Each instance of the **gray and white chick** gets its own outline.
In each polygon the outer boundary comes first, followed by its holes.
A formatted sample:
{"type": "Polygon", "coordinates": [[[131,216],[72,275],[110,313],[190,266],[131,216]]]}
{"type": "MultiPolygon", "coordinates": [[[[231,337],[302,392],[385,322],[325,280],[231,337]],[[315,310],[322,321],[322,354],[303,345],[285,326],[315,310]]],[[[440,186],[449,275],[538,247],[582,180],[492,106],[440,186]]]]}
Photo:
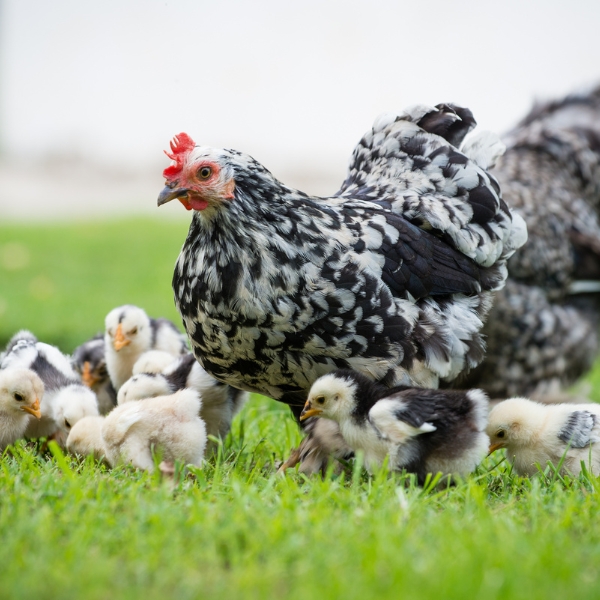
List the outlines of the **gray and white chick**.
{"type": "Polygon", "coordinates": [[[105,417],[102,427],[102,434],[108,463],[112,466],[122,463],[129,463],[138,468],[150,471],[154,470],[153,449],[162,452],[163,461],[170,462],[181,461],[198,466],[202,463],[207,440],[205,424],[199,416],[201,400],[197,392],[186,388],[171,395],[145,399],[120,405],[105,417]]]}
{"type": "Polygon", "coordinates": [[[27,331],[20,331],[10,340],[0,366],[0,370],[18,367],[32,370],[39,376],[44,385],[44,391],[40,406],[42,418],[30,420],[24,436],[33,438],[54,435],[60,431],[65,438],[70,429],[80,417],[99,414],[96,397],[92,390],[82,384],[77,374],[73,369],[70,359],[54,346],[38,341],[32,333],[27,331]]]}
{"type": "Polygon", "coordinates": [[[71,358],[74,369],[80,376],[84,384],[88,386],[96,395],[100,414],[106,414],[116,406],[116,392],[109,376],[106,364],[104,335],[100,333],[77,347],[73,352],[71,358]]]}
{"type": "Polygon", "coordinates": [[[427,473],[464,476],[472,472],[488,453],[489,439],[485,431],[488,412],[488,399],[481,390],[448,390],[426,389],[402,386],[389,388],[374,382],[361,374],[350,370],[337,370],[318,379],[311,388],[301,418],[324,417],[337,422],[345,442],[355,452],[362,450],[366,467],[370,472],[380,467],[387,457],[389,470],[404,470],[416,474],[419,482],[424,483],[427,473]]]}
{"type": "Polygon", "coordinates": [[[151,319],[142,308],[132,305],[124,305],[111,310],[105,318],[105,345],[106,361],[109,375],[114,387],[117,391],[133,374],[133,366],[142,354],[150,350],[161,350],[169,353],[176,357],[188,353],[187,339],[171,321],[163,318],[151,319]]]}
{"type": "Polygon", "coordinates": [[[118,393],[118,401],[119,405],[130,401],[170,394],[186,388],[192,389],[199,393],[202,400],[200,415],[205,422],[208,435],[224,438],[229,431],[233,418],[242,407],[249,395],[248,393],[219,382],[207,373],[191,353],[179,358],[160,373],[141,373],[133,376],[122,386],[118,393]]]}
{"type": "Polygon", "coordinates": [[[17,440],[23,437],[30,420],[30,415],[38,419],[41,417],[40,402],[44,392],[43,383],[37,374],[28,369],[14,367],[0,371],[0,451],[17,440]]]}
{"type": "Polygon", "coordinates": [[[581,471],[581,461],[595,476],[600,474],[600,405],[591,403],[579,404],[543,404],[524,398],[511,398],[496,405],[490,413],[487,431],[491,441],[490,452],[504,447],[508,457],[518,474],[530,476],[539,472],[537,464],[543,469],[549,461],[556,466],[561,465],[561,474],[570,473],[577,476],[581,471]]]}

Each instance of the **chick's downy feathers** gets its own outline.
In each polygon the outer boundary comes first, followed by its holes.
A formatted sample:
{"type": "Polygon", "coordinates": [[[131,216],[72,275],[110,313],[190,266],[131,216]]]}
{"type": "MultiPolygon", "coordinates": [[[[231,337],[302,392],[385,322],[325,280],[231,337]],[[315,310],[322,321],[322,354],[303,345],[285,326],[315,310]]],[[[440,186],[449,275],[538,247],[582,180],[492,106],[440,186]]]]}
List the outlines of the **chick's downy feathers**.
{"type": "Polygon", "coordinates": [[[390,470],[405,469],[416,474],[421,484],[428,473],[456,474],[465,475],[473,471],[485,456],[489,445],[489,439],[485,432],[489,401],[481,390],[431,390],[403,386],[389,389],[354,371],[338,370],[320,378],[312,385],[301,419],[317,417],[330,419],[338,423],[343,440],[353,452],[363,451],[366,466],[370,471],[380,467],[387,458],[390,470]]]}
{"type": "Polygon", "coordinates": [[[520,475],[535,475],[538,471],[538,465],[543,470],[549,462],[561,468],[562,473],[580,474],[582,461],[591,474],[600,475],[600,404],[543,404],[524,398],[513,398],[499,403],[491,411],[487,428],[491,443],[491,450],[506,448],[507,456],[520,475]]]}

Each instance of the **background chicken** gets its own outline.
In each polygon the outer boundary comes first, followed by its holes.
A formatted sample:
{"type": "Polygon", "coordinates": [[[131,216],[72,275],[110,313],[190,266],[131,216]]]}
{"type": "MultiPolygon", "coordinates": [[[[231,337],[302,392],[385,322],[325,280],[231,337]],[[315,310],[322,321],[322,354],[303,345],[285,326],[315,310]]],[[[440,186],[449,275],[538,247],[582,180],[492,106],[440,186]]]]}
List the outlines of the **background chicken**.
{"type": "Polygon", "coordinates": [[[193,214],[190,230],[176,265],[173,281],[175,299],[197,359],[211,375],[235,387],[258,392],[289,404],[298,417],[311,384],[319,377],[337,368],[352,368],[389,387],[398,384],[437,388],[440,379],[451,380],[484,358],[480,330],[491,301],[491,292],[504,286],[507,259],[527,238],[523,219],[512,216],[501,197],[498,183],[485,171],[503,149],[494,136],[478,137],[461,152],[457,149],[476,122],[469,110],[448,105],[433,107],[418,106],[400,114],[380,117],[354,150],[348,176],[340,191],[330,198],[313,198],[283,185],[255,160],[237,151],[199,147],[184,133],[174,138],[169,155],[175,163],[163,172],[168,183],[159,197],[159,205],[176,198],[193,214]]]}
{"type": "Polygon", "coordinates": [[[505,288],[498,292],[484,329],[487,340],[486,359],[459,385],[482,387],[495,399],[518,395],[528,395],[545,402],[565,400],[565,389],[589,369],[598,353],[598,324],[600,309],[600,86],[586,92],[571,95],[561,100],[538,105],[506,138],[507,150],[494,172],[500,183],[504,198],[526,221],[530,240],[508,261],[509,277],[505,288]]]}

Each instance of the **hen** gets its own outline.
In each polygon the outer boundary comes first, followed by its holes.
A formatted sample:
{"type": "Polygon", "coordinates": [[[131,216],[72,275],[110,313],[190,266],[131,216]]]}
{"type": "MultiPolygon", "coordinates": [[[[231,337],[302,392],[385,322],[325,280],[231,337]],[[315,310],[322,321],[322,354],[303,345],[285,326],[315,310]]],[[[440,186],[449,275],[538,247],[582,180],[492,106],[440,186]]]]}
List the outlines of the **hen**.
{"type": "Polygon", "coordinates": [[[508,262],[509,276],[506,287],[498,293],[483,331],[487,338],[486,359],[459,385],[482,387],[494,398],[528,395],[545,402],[569,399],[564,390],[588,370],[598,354],[599,344],[598,333],[600,303],[600,86],[591,90],[539,105],[507,136],[507,151],[495,170],[505,197],[513,209],[524,217],[529,231],[529,242],[508,262]]]}
{"type": "MultiPolygon", "coordinates": [[[[440,379],[450,380],[483,360],[484,346],[480,331],[494,292],[504,286],[507,259],[527,239],[523,219],[510,213],[496,181],[486,170],[504,149],[494,135],[481,136],[459,151],[458,147],[476,122],[468,109],[443,104],[436,107],[417,106],[401,114],[381,116],[354,150],[347,179],[335,195],[321,199],[284,186],[261,164],[239,151],[196,146],[187,134],[179,134],[170,145],[173,164],[164,171],[166,186],[159,196],[158,206],[177,198],[193,215],[189,232],[178,259],[173,278],[174,297],[197,359],[212,376],[237,388],[257,392],[289,404],[298,419],[311,384],[319,377],[337,368],[353,369],[387,386],[437,387],[440,379]]],[[[315,453],[315,468],[321,465],[322,453],[318,442],[304,446],[303,458],[315,453]]]]}

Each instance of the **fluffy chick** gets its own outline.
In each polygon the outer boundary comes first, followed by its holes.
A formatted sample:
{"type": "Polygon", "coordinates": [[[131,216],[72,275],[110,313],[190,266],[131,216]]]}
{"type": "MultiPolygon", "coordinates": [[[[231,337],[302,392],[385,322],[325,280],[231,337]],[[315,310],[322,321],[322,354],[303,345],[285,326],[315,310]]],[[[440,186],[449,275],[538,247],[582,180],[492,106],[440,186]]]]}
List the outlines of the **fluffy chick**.
{"type": "Polygon", "coordinates": [[[491,441],[490,451],[506,447],[507,455],[519,475],[535,475],[538,471],[538,463],[543,469],[550,460],[557,467],[562,460],[561,473],[580,474],[582,460],[594,475],[600,475],[600,428],[600,405],[591,403],[581,404],[543,404],[524,398],[512,398],[497,404],[490,413],[487,431],[491,441]]]}
{"type": "Polygon", "coordinates": [[[328,418],[337,422],[344,440],[353,451],[363,451],[366,468],[371,471],[380,467],[387,457],[390,470],[405,470],[415,473],[420,483],[424,481],[427,474],[440,472],[445,475],[466,475],[473,471],[487,453],[489,440],[485,432],[488,410],[488,399],[481,390],[457,391],[415,388],[402,386],[391,389],[376,383],[359,373],[348,370],[338,370],[320,378],[312,385],[300,420],[313,416],[328,418]]]}
{"type": "Polygon", "coordinates": [[[176,357],[188,352],[186,338],[173,323],[166,319],[154,319],[149,317],[143,309],[132,305],[126,305],[116,308],[109,312],[105,320],[105,347],[107,367],[111,381],[117,391],[126,380],[130,378],[133,372],[133,366],[143,353],[152,350],[161,350],[169,353],[176,357]]]}
{"type": "Polygon", "coordinates": [[[190,353],[173,362],[161,373],[141,373],[130,378],[120,389],[118,395],[118,405],[130,401],[170,394],[186,388],[192,389],[198,392],[202,400],[200,415],[206,424],[208,435],[224,438],[229,431],[233,418],[244,404],[249,394],[218,381],[207,373],[190,353]]]}
{"type": "Polygon", "coordinates": [[[142,373],[160,373],[177,359],[171,353],[160,350],[149,350],[141,355],[134,364],[132,370],[132,374],[135,375],[142,373]]]}
{"type": "Polygon", "coordinates": [[[84,384],[91,388],[96,395],[100,414],[107,414],[116,404],[116,393],[109,376],[106,364],[104,335],[101,332],[91,339],[78,346],[74,351],[71,358],[74,369],[80,376],[84,384]]]}
{"type": "Polygon", "coordinates": [[[98,414],[97,401],[94,392],[81,383],[77,374],[73,369],[70,359],[54,346],[38,341],[31,332],[20,331],[11,340],[0,365],[0,369],[19,367],[29,369],[37,373],[44,385],[44,391],[40,406],[42,418],[30,420],[24,436],[33,438],[49,436],[62,432],[63,441],[72,425],[83,416],[98,414]]]}
{"type": "Polygon", "coordinates": [[[0,450],[13,443],[25,434],[31,415],[38,419],[41,417],[40,400],[44,392],[44,386],[38,375],[29,369],[17,368],[11,368],[0,371],[0,450]]]}
{"type": "Polygon", "coordinates": [[[138,468],[150,471],[154,471],[153,449],[161,449],[163,460],[168,462],[181,461],[198,466],[202,463],[207,440],[205,424],[199,416],[201,401],[197,392],[185,389],[168,396],[163,396],[127,403],[116,408],[105,418],[102,428],[102,435],[106,452],[106,458],[110,465],[114,466],[120,462],[129,463],[138,468]]]}
{"type": "Polygon", "coordinates": [[[102,427],[104,423],[104,416],[86,416],[78,421],[71,429],[66,440],[66,447],[69,452],[83,456],[91,454],[97,459],[103,458],[106,453],[104,443],[102,436],[102,427]]]}

